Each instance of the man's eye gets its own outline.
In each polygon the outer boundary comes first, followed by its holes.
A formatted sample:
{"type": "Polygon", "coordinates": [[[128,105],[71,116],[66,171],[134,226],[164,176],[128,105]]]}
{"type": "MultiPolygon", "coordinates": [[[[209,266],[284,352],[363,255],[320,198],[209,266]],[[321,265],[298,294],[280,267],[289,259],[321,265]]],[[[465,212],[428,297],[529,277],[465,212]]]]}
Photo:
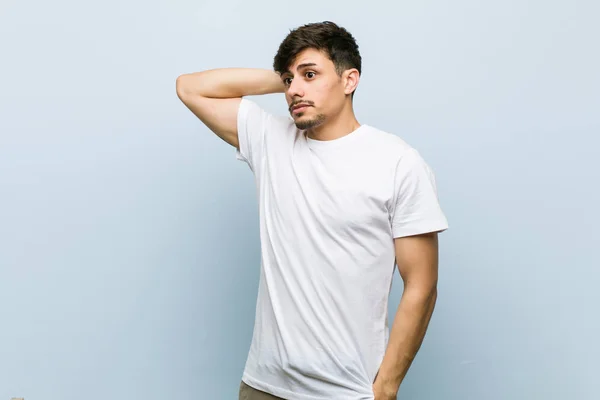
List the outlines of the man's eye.
{"type": "Polygon", "coordinates": [[[314,72],[310,72],[310,71],[306,73],[306,75],[308,78],[312,78],[316,75],[315,74],[314,72]]]}
{"type": "Polygon", "coordinates": [[[286,85],[290,85],[291,83],[291,78],[285,78],[283,81],[284,84],[286,85]]]}

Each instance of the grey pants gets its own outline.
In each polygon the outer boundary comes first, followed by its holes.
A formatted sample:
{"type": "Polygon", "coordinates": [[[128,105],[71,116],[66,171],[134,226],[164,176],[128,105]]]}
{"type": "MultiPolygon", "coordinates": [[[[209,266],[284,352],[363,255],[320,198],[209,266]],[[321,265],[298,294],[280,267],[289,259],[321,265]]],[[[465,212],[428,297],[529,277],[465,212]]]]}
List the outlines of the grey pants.
{"type": "Polygon", "coordinates": [[[239,400],[285,400],[285,399],[278,397],[262,391],[256,389],[248,385],[242,381],[240,385],[239,392],[239,400]]]}

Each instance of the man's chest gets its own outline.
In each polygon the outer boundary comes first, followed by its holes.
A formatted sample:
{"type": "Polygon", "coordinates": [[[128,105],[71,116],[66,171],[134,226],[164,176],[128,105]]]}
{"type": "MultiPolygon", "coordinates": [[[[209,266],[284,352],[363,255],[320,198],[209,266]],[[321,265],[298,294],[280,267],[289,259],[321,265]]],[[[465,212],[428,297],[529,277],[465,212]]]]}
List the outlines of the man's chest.
{"type": "Polygon", "coordinates": [[[390,222],[389,210],[393,194],[393,177],[383,163],[370,163],[364,159],[357,159],[350,157],[317,157],[307,152],[287,157],[272,157],[265,162],[261,176],[259,188],[263,212],[274,213],[286,224],[306,224],[313,223],[341,233],[353,233],[360,231],[388,229],[390,222]]]}

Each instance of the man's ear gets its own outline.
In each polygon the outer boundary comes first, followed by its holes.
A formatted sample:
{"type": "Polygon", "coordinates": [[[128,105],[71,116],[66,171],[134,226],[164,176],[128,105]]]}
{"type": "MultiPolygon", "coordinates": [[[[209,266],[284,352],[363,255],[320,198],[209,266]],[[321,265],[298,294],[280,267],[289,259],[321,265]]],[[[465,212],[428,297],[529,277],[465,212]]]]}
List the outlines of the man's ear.
{"type": "Polygon", "coordinates": [[[358,70],[354,68],[344,71],[344,91],[346,95],[349,95],[355,91],[360,79],[360,74],[358,70]]]}

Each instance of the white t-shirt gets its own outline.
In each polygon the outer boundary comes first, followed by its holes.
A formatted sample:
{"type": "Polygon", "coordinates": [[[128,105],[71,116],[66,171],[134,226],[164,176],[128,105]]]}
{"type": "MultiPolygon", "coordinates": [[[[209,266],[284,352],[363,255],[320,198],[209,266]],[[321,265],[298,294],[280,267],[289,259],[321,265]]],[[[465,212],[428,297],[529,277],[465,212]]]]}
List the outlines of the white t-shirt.
{"type": "Polygon", "coordinates": [[[372,385],[385,352],[389,333],[387,321],[388,300],[395,263],[394,238],[448,229],[447,221],[439,205],[433,173],[416,150],[398,137],[366,125],[339,139],[328,141],[313,140],[296,128],[291,117],[281,117],[270,114],[253,102],[243,98],[238,112],[239,159],[246,162],[254,173],[258,198],[261,247],[261,268],[253,337],[242,380],[250,386],[286,399],[311,400],[373,400],[372,385]]]}

